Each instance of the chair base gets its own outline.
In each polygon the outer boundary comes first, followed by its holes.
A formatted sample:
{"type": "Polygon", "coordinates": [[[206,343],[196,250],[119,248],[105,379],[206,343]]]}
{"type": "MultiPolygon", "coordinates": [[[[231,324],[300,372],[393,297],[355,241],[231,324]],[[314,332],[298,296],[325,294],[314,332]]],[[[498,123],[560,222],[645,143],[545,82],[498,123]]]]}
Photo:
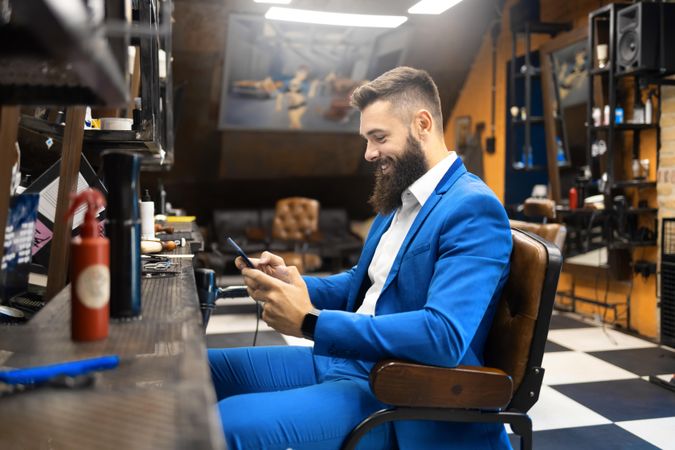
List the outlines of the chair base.
{"type": "Polygon", "coordinates": [[[372,429],[384,423],[399,420],[427,420],[453,422],[509,423],[514,433],[521,438],[520,450],[532,450],[532,422],[527,414],[514,411],[499,411],[489,412],[474,410],[454,410],[439,408],[403,408],[384,409],[373,413],[352,430],[343,443],[342,450],[354,450],[360,439],[372,429]]]}

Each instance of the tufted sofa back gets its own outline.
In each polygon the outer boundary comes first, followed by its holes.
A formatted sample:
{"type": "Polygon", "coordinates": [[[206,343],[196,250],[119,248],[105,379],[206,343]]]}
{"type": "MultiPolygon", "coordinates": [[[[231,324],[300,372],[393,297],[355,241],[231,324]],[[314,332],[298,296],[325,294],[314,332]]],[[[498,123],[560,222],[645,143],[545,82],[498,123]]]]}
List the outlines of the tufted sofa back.
{"type": "Polygon", "coordinates": [[[293,241],[302,241],[307,240],[310,235],[318,230],[320,204],[317,200],[301,197],[290,197],[278,200],[276,206],[272,229],[273,238],[282,240],[293,241]]]}

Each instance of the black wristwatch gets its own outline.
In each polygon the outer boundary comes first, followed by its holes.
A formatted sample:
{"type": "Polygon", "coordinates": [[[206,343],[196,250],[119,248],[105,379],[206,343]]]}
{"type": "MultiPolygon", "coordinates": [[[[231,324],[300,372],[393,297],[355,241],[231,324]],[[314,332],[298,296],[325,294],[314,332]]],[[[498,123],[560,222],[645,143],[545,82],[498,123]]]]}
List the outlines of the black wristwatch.
{"type": "Polygon", "coordinates": [[[304,337],[310,340],[314,340],[314,335],[317,322],[320,312],[320,310],[314,308],[306,314],[303,320],[301,327],[301,331],[304,337]]]}

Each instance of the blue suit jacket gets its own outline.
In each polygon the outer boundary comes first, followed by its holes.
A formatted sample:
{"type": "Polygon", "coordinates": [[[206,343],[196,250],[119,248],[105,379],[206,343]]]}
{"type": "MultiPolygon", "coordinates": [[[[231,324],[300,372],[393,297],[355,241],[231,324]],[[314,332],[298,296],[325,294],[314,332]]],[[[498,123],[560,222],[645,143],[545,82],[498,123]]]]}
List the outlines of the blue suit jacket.
{"type": "MultiPolygon", "coordinates": [[[[401,246],[377,302],[375,316],[353,314],[370,284],[367,271],[380,238],[390,225],[394,214],[378,216],[373,223],[357,266],[346,272],[324,278],[305,278],[313,305],[322,310],[316,326],[314,354],[332,357],[331,371],[334,376],[366,379],[374,362],[387,358],[398,358],[437,366],[482,365],[484,345],[501,291],[509,272],[509,261],[512,245],[509,223],[504,208],[492,192],[480,179],[468,173],[458,158],[447,172],[419,212],[401,246]]],[[[401,421],[394,424],[400,448],[488,449],[510,448],[503,426],[496,424],[452,424],[439,422],[401,421]]]]}

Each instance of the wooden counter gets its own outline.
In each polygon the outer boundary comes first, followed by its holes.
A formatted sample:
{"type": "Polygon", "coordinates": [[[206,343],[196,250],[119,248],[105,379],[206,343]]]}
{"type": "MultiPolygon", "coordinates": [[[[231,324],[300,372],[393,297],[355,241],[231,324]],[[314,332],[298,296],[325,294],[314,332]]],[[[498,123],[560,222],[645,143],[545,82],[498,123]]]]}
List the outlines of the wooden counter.
{"type": "MultiPolygon", "coordinates": [[[[225,447],[206,358],[205,342],[191,258],[172,259],[171,270],[180,271],[175,277],[142,279],[142,318],[126,322],[110,322],[110,336],[104,341],[89,343],[75,343],[70,338],[70,286],[61,292],[26,325],[14,326],[0,326],[0,368],[33,366],[113,354],[119,355],[122,361],[117,369],[98,373],[94,387],[72,389],[43,387],[29,391],[0,396],[0,449],[48,449],[208,449],[225,447]]],[[[187,247],[172,253],[188,253],[187,247]]]]}

